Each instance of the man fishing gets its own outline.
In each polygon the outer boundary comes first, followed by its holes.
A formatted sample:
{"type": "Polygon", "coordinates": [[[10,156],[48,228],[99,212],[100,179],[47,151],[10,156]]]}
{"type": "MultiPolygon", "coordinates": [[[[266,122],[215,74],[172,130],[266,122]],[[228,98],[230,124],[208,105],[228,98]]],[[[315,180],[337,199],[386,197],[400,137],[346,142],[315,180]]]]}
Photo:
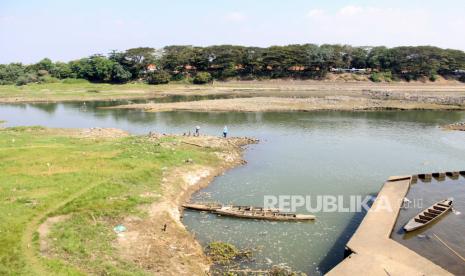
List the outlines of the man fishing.
{"type": "Polygon", "coordinates": [[[224,126],[223,133],[223,137],[226,138],[227,138],[228,130],[227,126],[224,126]]]}

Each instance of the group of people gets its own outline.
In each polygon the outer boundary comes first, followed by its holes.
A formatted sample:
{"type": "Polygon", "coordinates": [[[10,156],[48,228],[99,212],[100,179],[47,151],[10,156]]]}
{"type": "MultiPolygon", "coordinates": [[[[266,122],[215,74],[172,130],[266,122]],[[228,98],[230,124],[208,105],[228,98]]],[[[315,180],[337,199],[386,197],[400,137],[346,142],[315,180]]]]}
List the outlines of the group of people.
{"type": "MultiPolygon", "coordinates": [[[[227,126],[225,125],[223,129],[223,137],[226,138],[227,138],[228,130],[227,126]]],[[[197,125],[195,128],[195,136],[199,136],[200,134],[200,126],[197,125]]]]}

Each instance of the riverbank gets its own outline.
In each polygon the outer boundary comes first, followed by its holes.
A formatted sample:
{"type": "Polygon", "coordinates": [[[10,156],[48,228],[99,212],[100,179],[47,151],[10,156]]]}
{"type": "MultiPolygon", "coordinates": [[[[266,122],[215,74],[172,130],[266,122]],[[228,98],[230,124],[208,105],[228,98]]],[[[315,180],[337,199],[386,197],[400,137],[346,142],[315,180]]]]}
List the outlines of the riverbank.
{"type": "Polygon", "coordinates": [[[217,175],[228,169],[241,164],[242,146],[255,141],[245,138],[189,137],[165,135],[133,136],[118,129],[50,129],[39,127],[0,128],[0,151],[3,160],[0,178],[2,184],[0,196],[2,217],[0,243],[1,274],[51,275],[58,274],[71,274],[75,275],[94,274],[154,273],[158,275],[203,274],[208,270],[210,262],[193,236],[188,233],[180,221],[179,205],[195,191],[206,185],[217,175]]]}
{"type": "Polygon", "coordinates": [[[197,85],[177,83],[172,83],[165,85],[150,85],[139,83],[132,83],[120,85],[87,83],[64,84],[66,83],[32,84],[22,86],[6,85],[0,85],[0,103],[47,102],[72,101],[89,101],[127,99],[152,99],[171,96],[213,96],[256,97],[297,97],[304,98],[334,96],[363,97],[361,98],[379,97],[379,95],[368,95],[372,93],[383,95],[390,94],[396,97],[409,97],[417,95],[423,97],[440,98],[450,98],[465,97],[465,84],[453,81],[437,82],[406,82],[376,83],[368,81],[352,81],[330,80],[321,81],[307,80],[266,80],[262,81],[238,81],[216,82],[206,85],[197,85]]]}

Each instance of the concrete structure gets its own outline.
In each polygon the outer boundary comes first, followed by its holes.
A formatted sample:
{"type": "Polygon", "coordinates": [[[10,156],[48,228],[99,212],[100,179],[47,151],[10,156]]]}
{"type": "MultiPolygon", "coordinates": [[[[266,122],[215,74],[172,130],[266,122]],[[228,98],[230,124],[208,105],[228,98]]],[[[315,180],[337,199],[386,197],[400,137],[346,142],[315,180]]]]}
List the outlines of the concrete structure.
{"type": "MultiPolygon", "coordinates": [[[[355,233],[349,241],[346,246],[351,253],[348,257],[326,274],[331,276],[336,275],[380,275],[384,276],[395,275],[452,275],[451,273],[390,238],[391,233],[396,222],[401,206],[410,186],[412,179],[418,178],[431,179],[432,174],[424,174],[417,176],[403,176],[391,177],[384,185],[377,197],[370,210],[355,233]]],[[[457,175],[454,173],[445,173],[452,175],[457,175]]]]}

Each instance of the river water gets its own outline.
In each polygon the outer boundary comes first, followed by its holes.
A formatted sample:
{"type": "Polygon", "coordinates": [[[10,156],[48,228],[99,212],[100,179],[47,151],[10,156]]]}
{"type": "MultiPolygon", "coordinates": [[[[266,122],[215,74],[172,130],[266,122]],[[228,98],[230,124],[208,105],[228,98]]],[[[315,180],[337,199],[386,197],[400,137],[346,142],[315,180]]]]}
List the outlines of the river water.
{"type": "MultiPolygon", "coordinates": [[[[193,200],[205,200],[248,205],[264,205],[264,195],[315,196],[320,195],[339,196],[348,201],[350,196],[376,195],[384,181],[391,175],[407,175],[424,172],[461,170],[465,169],[465,132],[443,131],[437,126],[465,120],[465,112],[439,111],[387,111],[365,112],[249,113],[205,113],[183,112],[147,113],[131,110],[101,110],[96,107],[119,104],[124,102],[73,102],[68,103],[0,105],[0,120],[7,120],[6,126],[27,125],[41,125],[49,127],[116,127],[138,134],[145,134],[151,131],[170,133],[184,133],[199,125],[203,134],[220,135],[224,125],[228,125],[231,136],[248,136],[260,139],[260,144],[248,146],[245,155],[247,165],[238,167],[215,179],[209,187],[194,195],[193,200]]],[[[201,213],[186,211],[182,221],[203,245],[216,240],[229,242],[242,249],[255,249],[254,261],[242,265],[248,269],[263,269],[275,264],[285,264],[296,270],[312,274],[323,273],[342,260],[345,244],[363,218],[363,212],[316,212],[317,221],[297,223],[242,220],[201,213]]],[[[303,206],[296,210],[300,213],[308,212],[303,206]]]]}

